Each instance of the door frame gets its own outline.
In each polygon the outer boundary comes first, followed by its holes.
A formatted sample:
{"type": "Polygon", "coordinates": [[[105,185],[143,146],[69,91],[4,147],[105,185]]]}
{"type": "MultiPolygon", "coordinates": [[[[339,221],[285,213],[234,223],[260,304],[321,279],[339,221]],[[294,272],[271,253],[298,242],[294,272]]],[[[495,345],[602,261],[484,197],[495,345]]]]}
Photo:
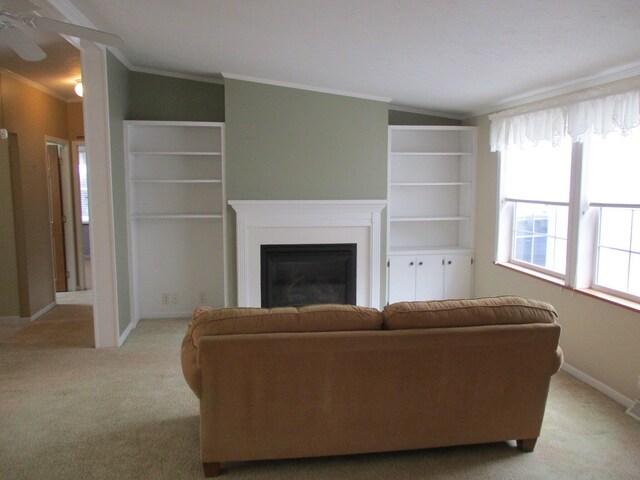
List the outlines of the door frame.
{"type": "Polygon", "coordinates": [[[86,290],[86,283],[84,263],[84,250],[83,227],[81,209],[81,198],[79,172],[79,161],[78,146],[85,146],[85,140],[79,141],[75,140],[71,142],[71,163],[73,199],[74,210],[73,213],[74,217],[75,236],[77,272],[77,284],[79,290],[86,290]]]}
{"type": "MultiPolygon", "coordinates": [[[[63,222],[62,229],[64,244],[66,280],[66,291],[75,291],[77,288],[77,272],[76,253],[78,246],[76,240],[75,230],[74,201],[72,178],[70,153],[68,140],[46,135],[45,138],[45,148],[50,145],[55,145],[59,147],[59,153],[60,163],[57,167],[59,172],[62,207],[62,215],[66,218],[66,222],[63,222]]],[[[48,169],[53,168],[47,154],[48,169]]],[[[52,206],[50,203],[50,212],[52,212],[52,206]]],[[[50,189],[50,202],[52,201],[50,189]]]]}

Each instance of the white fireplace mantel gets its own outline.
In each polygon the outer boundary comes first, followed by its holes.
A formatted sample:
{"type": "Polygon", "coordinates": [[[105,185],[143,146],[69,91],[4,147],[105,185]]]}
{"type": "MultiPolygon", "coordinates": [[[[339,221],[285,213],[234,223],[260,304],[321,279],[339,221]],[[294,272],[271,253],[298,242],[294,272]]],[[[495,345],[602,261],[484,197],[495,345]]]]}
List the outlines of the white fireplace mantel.
{"type": "Polygon", "coordinates": [[[242,307],[259,307],[261,303],[260,276],[260,246],[279,244],[308,244],[357,243],[356,299],[358,305],[380,308],[381,232],[381,212],[386,206],[386,200],[236,200],[228,202],[236,212],[238,305],[242,307]]]}

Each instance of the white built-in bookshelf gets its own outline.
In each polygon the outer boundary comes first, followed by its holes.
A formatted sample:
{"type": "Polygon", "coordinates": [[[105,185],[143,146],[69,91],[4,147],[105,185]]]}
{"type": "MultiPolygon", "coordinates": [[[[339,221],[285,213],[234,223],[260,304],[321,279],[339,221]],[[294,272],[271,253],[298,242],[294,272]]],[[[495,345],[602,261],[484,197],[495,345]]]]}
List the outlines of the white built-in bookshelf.
{"type": "Polygon", "coordinates": [[[473,256],[476,143],[476,128],[451,126],[390,126],[389,133],[389,207],[388,213],[389,302],[414,299],[421,300],[469,296],[471,292],[471,268],[473,256]]]}
{"type": "Polygon", "coordinates": [[[125,138],[128,210],[130,225],[130,257],[133,301],[135,319],[180,316],[190,316],[197,305],[206,304],[217,306],[225,306],[225,237],[226,207],[224,180],[224,123],[202,122],[125,121],[125,138]]]}

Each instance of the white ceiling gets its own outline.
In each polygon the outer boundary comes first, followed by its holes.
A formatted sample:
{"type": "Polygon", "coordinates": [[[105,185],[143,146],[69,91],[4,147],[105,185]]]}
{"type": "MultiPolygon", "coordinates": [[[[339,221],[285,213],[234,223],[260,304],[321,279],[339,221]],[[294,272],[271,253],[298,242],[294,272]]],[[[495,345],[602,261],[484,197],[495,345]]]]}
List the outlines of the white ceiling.
{"type": "Polygon", "coordinates": [[[221,72],[319,88],[389,98],[393,104],[462,116],[488,111],[513,101],[570,86],[582,86],[600,80],[640,74],[640,0],[199,0],[49,0],[49,4],[73,3],[96,27],[118,35],[127,43],[120,56],[133,70],[154,70],[218,79],[221,72]]]}

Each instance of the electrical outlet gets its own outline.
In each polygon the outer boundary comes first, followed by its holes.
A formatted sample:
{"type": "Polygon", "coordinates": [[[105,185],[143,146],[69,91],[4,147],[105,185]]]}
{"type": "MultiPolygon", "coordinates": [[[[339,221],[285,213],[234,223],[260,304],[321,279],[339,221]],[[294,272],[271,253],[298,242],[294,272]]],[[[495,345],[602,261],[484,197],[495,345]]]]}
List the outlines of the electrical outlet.
{"type": "Polygon", "coordinates": [[[172,304],[176,304],[179,303],[179,295],[176,293],[172,293],[171,296],[171,302],[172,304]]]}
{"type": "Polygon", "coordinates": [[[204,304],[206,303],[206,292],[200,292],[199,295],[199,303],[204,304]]]}
{"type": "Polygon", "coordinates": [[[161,302],[164,306],[165,305],[169,304],[169,294],[167,293],[163,293],[161,296],[161,302]]]}

